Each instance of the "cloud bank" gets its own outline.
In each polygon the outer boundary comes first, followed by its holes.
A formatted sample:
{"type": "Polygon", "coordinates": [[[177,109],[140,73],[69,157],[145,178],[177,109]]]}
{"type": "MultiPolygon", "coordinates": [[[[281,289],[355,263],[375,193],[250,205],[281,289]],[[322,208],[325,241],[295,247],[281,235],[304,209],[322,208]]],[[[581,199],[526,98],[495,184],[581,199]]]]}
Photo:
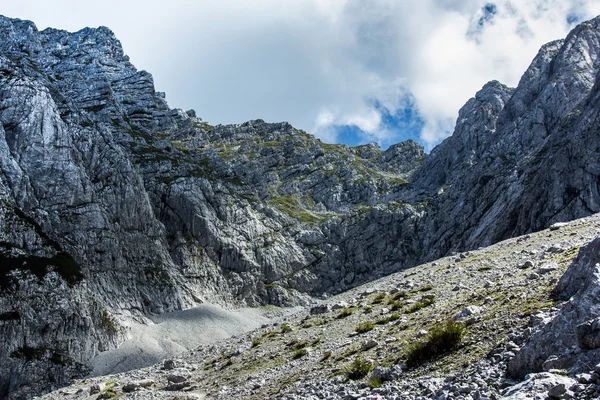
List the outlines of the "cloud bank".
{"type": "Polygon", "coordinates": [[[115,31],[134,64],[153,73],[158,90],[165,91],[171,106],[196,109],[199,115],[213,123],[232,123],[259,118],[272,121],[288,121],[330,142],[344,141],[351,144],[376,141],[385,146],[407,138],[418,139],[429,149],[451,133],[459,108],[489,80],[495,79],[514,87],[542,44],[563,37],[578,23],[600,13],[600,2],[593,0],[422,0],[418,2],[389,0],[231,0],[209,1],[171,0],[168,5],[159,0],[129,1],[105,0],[101,5],[71,0],[41,1],[21,0],[0,6],[0,13],[8,16],[34,20],[40,29],[49,26],[76,31],[85,26],[108,26],[115,31]]]}

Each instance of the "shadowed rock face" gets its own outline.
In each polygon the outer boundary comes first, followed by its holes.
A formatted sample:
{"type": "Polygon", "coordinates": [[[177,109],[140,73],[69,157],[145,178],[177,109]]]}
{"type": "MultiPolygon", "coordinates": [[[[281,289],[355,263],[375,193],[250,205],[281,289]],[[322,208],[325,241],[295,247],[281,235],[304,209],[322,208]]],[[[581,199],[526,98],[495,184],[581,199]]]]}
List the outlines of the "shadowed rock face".
{"type": "Polygon", "coordinates": [[[430,260],[455,250],[466,250],[600,211],[598,150],[600,125],[598,85],[600,19],[581,24],[564,40],[544,45],[515,90],[491,81],[461,109],[454,134],[426,156],[420,146],[408,140],[384,151],[374,144],[355,147],[325,144],[286,123],[269,124],[257,119],[243,124],[212,127],[189,111],[169,109],[163,95],[155,92],[151,74],[135,70],[112,32],[104,27],[71,33],[52,29],[39,32],[31,22],[1,18],[0,23],[0,242],[0,332],[6,340],[0,345],[0,393],[25,396],[50,385],[60,385],[82,370],[81,364],[99,351],[116,346],[124,337],[119,321],[143,320],[145,315],[183,309],[206,300],[230,304],[300,304],[308,295],[338,292],[384,274],[430,260]],[[27,392],[24,385],[39,382],[27,392]]]}

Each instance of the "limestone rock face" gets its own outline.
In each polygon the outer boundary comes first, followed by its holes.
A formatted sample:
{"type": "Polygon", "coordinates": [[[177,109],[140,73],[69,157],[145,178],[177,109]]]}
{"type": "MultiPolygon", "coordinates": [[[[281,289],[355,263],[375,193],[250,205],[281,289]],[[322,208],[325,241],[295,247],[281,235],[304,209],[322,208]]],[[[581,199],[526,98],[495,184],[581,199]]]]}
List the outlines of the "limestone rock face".
{"type": "Polygon", "coordinates": [[[5,339],[0,346],[0,396],[26,397],[40,390],[39,382],[57,386],[83,371],[86,360],[98,352],[118,345],[126,336],[126,324],[152,314],[178,310],[205,301],[238,305],[295,305],[307,302],[310,296],[338,292],[380,276],[456,251],[464,251],[600,211],[598,150],[599,93],[598,88],[600,18],[581,24],[564,40],[544,45],[515,90],[491,81],[461,109],[454,134],[428,155],[413,141],[402,142],[384,151],[374,144],[352,147],[324,143],[287,123],[267,123],[261,120],[215,127],[197,117],[196,112],[169,108],[164,95],[155,91],[151,74],[135,69],[112,32],[104,27],[71,33],[53,29],[39,30],[30,22],[0,17],[0,214],[0,331],[5,339]]]}
{"type": "Polygon", "coordinates": [[[579,25],[564,41],[551,42],[542,48],[515,90],[509,89],[496,82],[489,83],[461,109],[454,134],[433,150],[415,177],[415,186],[425,181],[429,186],[429,191],[438,188],[438,195],[427,218],[425,240],[429,247],[436,247],[434,258],[448,251],[488,245],[497,241],[546,227],[555,222],[569,220],[600,211],[598,176],[600,167],[597,155],[600,144],[597,135],[592,134],[599,119],[598,108],[599,92],[596,84],[600,65],[600,18],[579,25]]]}
{"type": "Polygon", "coordinates": [[[568,301],[556,316],[532,335],[529,341],[509,364],[509,373],[515,376],[520,377],[531,372],[537,372],[546,369],[565,369],[574,374],[588,371],[597,364],[600,357],[600,305],[598,301],[600,294],[600,237],[581,249],[577,258],[565,273],[554,290],[557,297],[568,301]]]}

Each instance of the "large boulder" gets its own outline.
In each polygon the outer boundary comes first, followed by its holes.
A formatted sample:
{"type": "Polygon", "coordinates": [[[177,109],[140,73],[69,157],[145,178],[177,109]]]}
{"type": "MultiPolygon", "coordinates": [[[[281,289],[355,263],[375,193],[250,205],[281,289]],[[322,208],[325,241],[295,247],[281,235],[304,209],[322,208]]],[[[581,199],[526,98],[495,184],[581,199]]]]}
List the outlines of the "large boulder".
{"type": "Polygon", "coordinates": [[[560,298],[568,301],[553,319],[534,332],[530,339],[509,363],[508,372],[511,376],[522,377],[529,373],[552,369],[566,369],[573,373],[586,372],[600,362],[600,236],[583,248],[575,260],[565,273],[554,290],[554,294],[560,298]]]}

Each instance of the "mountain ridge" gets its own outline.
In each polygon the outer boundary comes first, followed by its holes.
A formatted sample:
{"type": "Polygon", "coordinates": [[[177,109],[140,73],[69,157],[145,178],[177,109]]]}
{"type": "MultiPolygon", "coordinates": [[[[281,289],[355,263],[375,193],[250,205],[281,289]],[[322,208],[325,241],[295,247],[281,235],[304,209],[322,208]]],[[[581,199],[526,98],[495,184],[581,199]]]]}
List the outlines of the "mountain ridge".
{"type": "Polygon", "coordinates": [[[470,250],[600,211],[598,148],[598,95],[600,18],[580,24],[565,40],[544,45],[514,90],[492,81],[461,109],[454,133],[428,155],[412,140],[395,145],[384,151],[373,145],[352,147],[326,144],[286,123],[268,124],[261,120],[213,127],[190,110],[170,109],[163,95],[155,91],[151,74],[136,70],[109,28],[85,29],[75,33],[51,29],[39,32],[31,22],[1,17],[0,31],[6,39],[0,43],[0,222],[0,245],[4,263],[0,314],[8,316],[0,331],[7,340],[0,347],[1,371],[0,393],[16,395],[30,384],[52,380],[64,385],[70,375],[56,359],[62,357],[80,369],[94,355],[124,341],[128,321],[145,321],[147,315],[184,309],[206,301],[229,305],[308,304],[313,296],[337,293],[372,279],[459,251],[470,250]],[[34,358],[22,357],[23,349],[38,349],[34,358]],[[61,307],[44,299],[62,299],[61,307]],[[70,262],[56,261],[60,253],[70,262]]]}

